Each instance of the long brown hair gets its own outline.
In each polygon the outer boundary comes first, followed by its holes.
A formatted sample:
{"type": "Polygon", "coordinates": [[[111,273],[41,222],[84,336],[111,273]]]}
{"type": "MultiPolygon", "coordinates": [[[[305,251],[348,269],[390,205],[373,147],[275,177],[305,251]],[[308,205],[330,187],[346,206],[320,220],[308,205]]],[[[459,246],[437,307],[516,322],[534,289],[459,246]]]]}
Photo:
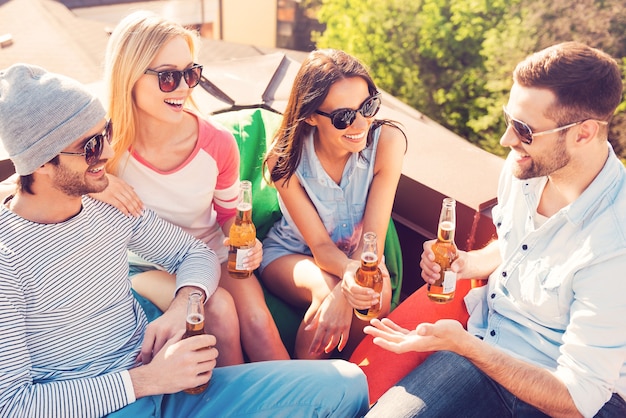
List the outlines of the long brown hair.
{"type": "MultiPolygon", "coordinates": [[[[370,96],[378,92],[375,84],[364,65],[356,58],[340,50],[328,49],[312,51],[302,64],[295,78],[281,125],[277,133],[272,147],[266,156],[263,164],[265,169],[269,158],[276,157],[276,163],[270,173],[270,181],[275,182],[281,179],[288,181],[295,171],[300,161],[304,141],[314,128],[305,121],[323,104],[332,85],[343,78],[359,77],[366,81],[370,96]]],[[[375,120],[370,128],[365,146],[371,145],[373,131],[382,124],[396,125],[389,121],[375,120]]]]}

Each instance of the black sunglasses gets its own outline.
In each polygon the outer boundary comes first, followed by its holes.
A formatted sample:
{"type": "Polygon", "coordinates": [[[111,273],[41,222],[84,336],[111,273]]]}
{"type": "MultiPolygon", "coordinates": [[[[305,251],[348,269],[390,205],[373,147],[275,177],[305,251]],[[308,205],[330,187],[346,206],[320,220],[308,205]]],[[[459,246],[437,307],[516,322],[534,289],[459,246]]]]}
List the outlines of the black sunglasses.
{"type": "Polygon", "coordinates": [[[190,68],[180,71],[176,70],[156,71],[148,68],[144,73],[147,74],[153,74],[158,76],[159,87],[162,92],[168,93],[177,89],[180,84],[182,78],[184,77],[185,81],[189,88],[197,86],[200,81],[203,68],[203,66],[199,64],[193,64],[190,68]]]}
{"type": "Polygon", "coordinates": [[[357,110],[345,108],[335,110],[329,113],[318,110],[315,111],[316,113],[330,118],[333,125],[336,129],[342,130],[347,128],[355,121],[357,112],[361,113],[362,116],[366,118],[370,118],[376,115],[380,108],[381,102],[380,93],[375,93],[363,102],[357,110]]]}
{"type": "Polygon", "coordinates": [[[86,163],[90,166],[98,162],[102,154],[104,146],[104,140],[106,140],[110,145],[112,136],[112,124],[109,119],[106,123],[104,130],[100,133],[88,138],[84,146],[84,152],[80,153],[72,152],[61,152],[58,154],[78,156],[84,156],[86,163]]]}
{"type": "MultiPolygon", "coordinates": [[[[539,136],[557,132],[563,130],[570,128],[585,122],[585,120],[572,123],[556,128],[539,132],[533,132],[531,128],[525,123],[514,118],[509,114],[503,105],[503,109],[506,126],[512,126],[517,135],[522,142],[529,145],[531,144],[535,136],[539,136]]],[[[597,121],[603,124],[608,122],[601,121],[597,121]]]]}

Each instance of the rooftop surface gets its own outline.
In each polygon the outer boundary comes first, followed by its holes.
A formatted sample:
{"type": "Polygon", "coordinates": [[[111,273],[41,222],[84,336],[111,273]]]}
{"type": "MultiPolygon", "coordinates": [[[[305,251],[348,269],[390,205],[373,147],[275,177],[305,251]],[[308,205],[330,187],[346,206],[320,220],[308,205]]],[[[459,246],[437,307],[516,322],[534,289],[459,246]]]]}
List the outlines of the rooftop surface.
{"type": "MultiPolygon", "coordinates": [[[[50,71],[65,74],[93,87],[100,96],[104,53],[108,37],[107,31],[122,17],[133,10],[163,2],[135,2],[119,5],[98,5],[96,9],[84,7],[72,11],[63,4],[52,0],[0,0],[0,36],[11,35],[12,43],[0,49],[0,69],[22,62],[39,65],[50,71]]],[[[469,207],[479,210],[485,203],[493,200],[496,193],[498,176],[503,160],[478,148],[387,93],[383,92],[383,104],[379,116],[399,121],[405,128],[409,141],[408,151],[402,163],[404,175],[445,195],[452,196],[469,207]],[[449,168],[444,169],[442,162],[449,168]]],[[[202,39],[198,61],[205,66],[204,76],[209,81],[239,100],[250,100],[242,95],[250,83],[261,82],[260,91],[272,90],[276,95],[274,107],[282,110],[298,65],[307,53],[259,47],[214,40],[202,39]],[[273,80],[271,69],[269,78],[257,69],[269,61],[277,61],[276,54],[288,61],[279,78],[273,80]],[[268,89],[269,83],[277,83],[272,89],[268,89]]],[[[215,105],[216,99],[208,96],[206,88],[197,92],[201,103],[215,105]]],[[[7,158],[6,152],[0,146],[0,160],[7,158]]],[[[99,3],[85,0],[80,5],[99,3]]],[[[216,109],[206,107],[207,114],[216,109]]]]}

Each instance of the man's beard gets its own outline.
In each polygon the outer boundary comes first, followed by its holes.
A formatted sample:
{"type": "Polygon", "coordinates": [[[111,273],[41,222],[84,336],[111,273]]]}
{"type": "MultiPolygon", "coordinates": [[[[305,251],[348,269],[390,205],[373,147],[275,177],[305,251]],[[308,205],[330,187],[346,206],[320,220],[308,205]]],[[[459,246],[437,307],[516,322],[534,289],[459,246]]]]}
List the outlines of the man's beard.
{"type": "Polygon", "coordinates": [[[560,135],[555,144],[552,154],[539,159],[531,157],[532,163],[529,168],[523,169],[519,166],[515,166],[513,169],[514,176],[522,180],[533,178],[548,176],[567,165],[570,161],[571,157],[567,151],[565,144],[565,137],[560,135]]]}
{"type": "Polygon", "coordinates": [[[90,183],[86,181],[84,172],[79,172],[72,171],[61,164],[56,166],[55,175],[52,186],[70,196],[80,196],[92,193],[98,193],[103,191],[108,185],[108,178],[105,176],[90,183]]]}

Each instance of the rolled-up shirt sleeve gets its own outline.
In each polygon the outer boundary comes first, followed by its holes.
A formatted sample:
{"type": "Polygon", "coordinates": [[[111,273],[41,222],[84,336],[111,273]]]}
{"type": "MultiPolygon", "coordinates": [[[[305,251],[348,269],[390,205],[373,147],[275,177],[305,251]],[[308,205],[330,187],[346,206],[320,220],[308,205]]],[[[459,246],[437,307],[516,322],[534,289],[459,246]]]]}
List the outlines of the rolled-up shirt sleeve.
{"type": "Polygon", "coordinates": [[[620,254],[613,254],[610,259],[605,259],[599,254],[594,264],[578,272],[575,276],[573,283],[574,300],[570,312],[570,322],[564,334],[557,368],[554,373],[567,387],[579,411],[585,416],[594,416],[618,389],[617,386],[626,356],[626,301],[624,297],[624,278],[623,273],[626,269],[626,249],[620,254]]]}

